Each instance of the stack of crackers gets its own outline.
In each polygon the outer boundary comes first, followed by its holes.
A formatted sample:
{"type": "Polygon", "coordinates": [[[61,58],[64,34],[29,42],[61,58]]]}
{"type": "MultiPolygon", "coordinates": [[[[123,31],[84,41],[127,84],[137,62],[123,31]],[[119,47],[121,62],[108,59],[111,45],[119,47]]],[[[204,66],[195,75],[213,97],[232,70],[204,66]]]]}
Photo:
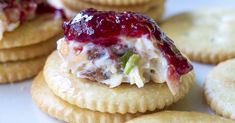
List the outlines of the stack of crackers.
{"type": "Polygon", "coordinates": [[[185,96],[188,92],[193,83],[194,75],[192,71],[183,76],[181,81],[182,83],[180,87],[180,94],[172,95],[166,84],[162,84],[148,83],[141,89],[131,85],[126,85],[124,84],[117,87],[111,89],[107,86],[103,84],[86,79],[79,78],[68,72],[67,72],[61,67],[62,61],[57,51],[54,51],[48,58],[45,66],[43,70],[33,81],[31,91],[33,99],[40,109],[52,116],[56,118],[67,122],[76,123],[122,123],[126,121],[141,115],[149,113],[152,111],[160,110],[172,104],[185,96]]]}
{"type": "Polygon", "coordinates": [[[128,11],[139,12],[143,14],[147,15],[154,19],[158,22],[160,22],[162,18],[162,16],[164,12],[164,6],[165,0],[48,0],[51,4],[57,7],[62,8],[63,8],[68,15],[69,16],[71,16],[83,9],[90,8],[94,8],[100,10],[123,11],[128,11]]]}
{"type": "Polygon", "coordinates": [[[41,15],[31,20],[27,21],[11,32],[5,32],[2,39],[0,41],[0,83],[6,83],[18,81],[27,79],[32,77],[38,73],[42,68],[46,59],[47,55],[51,53],[55,48],[56,44],[55,42],[61,32],[61,28],[62,20],[60,19],[51,19],[54,18],[50,15],[41,15]]]}
{"type": "MultiPolygon", "coordinates": [[[[58,119],[64,121],[71,123],[147,123],[186,123],[190,122],[195,123],[203,122],[208,123],[233,123],[235,121],[215,115],[211,115],[197,112],[177,111],[159,111],[159,110],[170,105],[186,95],[191,85],[193,80],[193,75],[191,72],[183,78],[183,84],[179,95],[173,96],[165,85],[159,85],[152,83],[145,85],[142,89],[138,89],[135,87],[127,85],[122,85],[115,89],[111,89],[104,85],[84,79],[78,78],[63,70],[63,67],[57,67],[61,65],[62,61],[59,57],[57,52],[55,51],[48,59],[44,68],[43,72],[39,73],[37,77],[33,81],[31,90],[32,98],[41,110],[58,119]],[[159,112],[156,112],[157,109],[159,112]]],[[[220,94],[224,99],[219,101],[221,102],[229,100],[224,94],[225,86],[219,87],[223,90],[213,94],[220,94]]],[[[209,90],[210,96],[217,97],[212,95],[211,90],[209,90]]],[[[216,105],[218,110],[223,110],[217,105],[216,105]]],[[[211,85],[212,89],[216,86],[211,85]]],[[[227,114],[228,117],[233,115],[227,114]]],[[[235,63],[231,61],[231,65],[235,63]]],[[[227,108],[223,111],[229,110],[227,108]]],[[[209,97],[210,101],[211,97],[209,97]]]]}

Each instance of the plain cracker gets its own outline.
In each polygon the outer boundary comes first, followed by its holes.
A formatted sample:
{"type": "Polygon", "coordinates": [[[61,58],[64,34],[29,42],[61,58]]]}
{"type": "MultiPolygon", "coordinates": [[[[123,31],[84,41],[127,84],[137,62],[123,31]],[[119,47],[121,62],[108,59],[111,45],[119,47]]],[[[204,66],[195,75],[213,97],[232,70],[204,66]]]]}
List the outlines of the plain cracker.
{"type": "Polygon", "coordinates": [[[121,6],[125,5],[125,6],[129,5],[133,5],[144,4],[152,1],[154,0],[79,0],[81,1],[90,2],[94,4],[109,5],[117,6],[121,6]]]}
{"type": "Polygon", "coordinates": [[[235,75],[234,77],[235,69],[235,59],[231,59],[233,60],[228,60],[224,62],[221,63],[217,66],[211,71],[209,73],[206,79],[204,89],[206,99],[211,108],[217,113],[226,117],[230,118],[235,119],[235,75]]]}
{"type": "Polygon", "coordinates": [[[94,8],[99,10],[110,11],[110,10],[115,11],[131,11],[144,13],[148,11],[151,8],[158,6],[158,7],[162,6],[165,1],[166,0],[159,0],[155,1],[155,0],[150,2],[146,4],[137,5],[129,6],[117,6],[119,7],[113,6],[107,6],[94,4],[78,0],[61,0],[64,6],[65,6],[73,11],[79,11],[83,9],[90,8],[94,8]]]}
{"type": "Polygon", "coordinates": [[[44,57],[41,57],[33,59],[22,61],[10,62],[4,63],[0,63],[0,83],[9,83],[23,80],[28,79],[34,76],[42,69],[46,59],[46,56],[42,56],[44,57]]]}
{"type": "Polygon", "coordinates": [[[61,36],[56,36],[46,41],[36,44],[22,47],[18,47],[9,49],[0,49],[0,62],[5,62],[14,61],[30,59],[41,56],[50,54],[54,49],[55,51],[56,45],[56,43],[57,39],[61,36]]]}
{"type": "Polygon", "coordinates": [[[235,57],[235,39],[234,35],[235,31],[235,18],[234,9],[222,9],[216,8],[218,9],[203,9],[191,12],[186,13],[182,13],[169,18],[161,25],[162,29],[173,39],[177,47],[191,59],[195,61],[200,61],[200,62],[216,64],[227,59],[235,57]]]}
{"type": "Polygon", "coordinates": [[[148,115],[144,115],[131,120],[125,123],[234,123],[234,121],[229,119],[223,118],[215,115],[211,115],[203,113],[195,112],[177,111],[162,111],[164,112],[160,112],[148,115]]]}

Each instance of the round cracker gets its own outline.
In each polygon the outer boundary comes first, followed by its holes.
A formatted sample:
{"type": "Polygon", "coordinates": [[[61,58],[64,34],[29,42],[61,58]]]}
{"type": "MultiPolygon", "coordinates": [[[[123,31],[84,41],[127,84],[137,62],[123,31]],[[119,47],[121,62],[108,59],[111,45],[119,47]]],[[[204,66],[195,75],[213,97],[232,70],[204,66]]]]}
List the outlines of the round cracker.
{"type": "MultiPolygon", "coordinates": [[[[157,6],[152,6],[154,7],[150,8],[145,12],[142,14],[146,14],[146,15],[151,17],[157,21],[158,22],[160,22],[162,19],[163,14],[165,9],[164,2],[160,2],[162,3],[157,6]]],[[[81,9],[77,7],[77,9],[75,10],[71,10],[62,4],[62,0],[48,0],[48,1],[52,6],[56,6],[55,7],[64,9],[67,16],[70,17],[70,18],[75,16],[76,14],[76,10],[78,13],[81,9]]],[[[109,10],[108,8],[107,10],[109,10]]]]}
{"type": "Polygon", "coordinates": [[[23,80],[28,79],[34,76],[42,69],[45,62],[46,58],[44,55],[43,57],[41,57],[33,59],[23,61],[9,62],[4,63],[0,63],[0,84],[5,83],[7,83],[19,81],[23,80]]]}
{"type": "Polygon", "coordinates": [[[85,109],[79,108],[64,101],[58,97],[54,95],[50,89],[48,87],[45,81],[42,73],[38,73],[40,74],[33,80],[31,91],[32,97],[33,99],[40,109],[52,116],[60,120],[61,120],[72,123],[118,123],[122,123],[126,121],[135,117],[137,115],[129,114],[123,114],[125,115],[118,114],[100,113],[102,112],[93,111],[85,109]]]}
{"type": "Polygon", "coordinates": [[[217,116],[218,115],[211,115],[203,113],[195,112],[177,111],[162,111],[164,112],[160,112],[148,115],[144,115],[133,119],[125,123],[234,123],[234,121],[232,120],[217,116]]]}
{"type": "Polygon", "coordinates": [[[0,39],[0,49],[4,49],[11,48],[26,46],[35,44],[41,42],[46,41],[51,38],[57,35],[62,32],[61,28],[62,22],[63,21],[59,18],[54,19],[54,15],[48,14],[47,15],[43,15],[36,18],[30,21],[28,21],[26,22],[15,30],[11,32],[5,32],[1,41],[0,39]]]}
{"type": "Polygon", "coordinates": [[[85,108],[96,111],[112,113],[120,113],[122,114],[127,113],[131,113],[151,111],[158,109],[158,110],[170,105],[175,102],[184,97],[193,83],[194,77],[193,71],[192,71],[185,75],[181,77],[180,92],[173,96],[168,87],[165,83],[163,84],[159,84],[151,82],[146,84],[141,89],[134,85],[127,84],[123,84],[117,87],[112,89],[105,85],[100,83],[79,78],[74,75],[67,72],[62,69],[61,65],[62,61],[57,52],[54,52],[48,59],[44,68],[44,76],[49,87],[55,94],[70,103],[79,106],[77,107],[85,108]]]}
{"type": "Polygon", "coordinates": [[[234,96],[235,90],[235,75],[234,77],[235,69],[235,59],[233,59],[221,63],[212,70],[208,75],[205,82],[204,90],[206,99],[211,108],[217,113],[223,116],[235,119],[235,94],[234,96]]]}
{"type": "Polygon", "coordinates": [[[110,11],[110,10],[115,11],[131,11],[144,13],[148,11],[151,8],[155,7],[159,7],[163,5],[164,5],[165,0],[152,0],[151,2],[144,4],[128,6],[111,6],[99,5],[87,2],[86,2],[79,0],[61,0],[64,6],[65,6],[73,11],[79,11],[83,9],[90,8],[94,8],[99,10],[110,11]]]}
{"type": "Polygon", "coordinates": [[[144,4],[148,3],[152,1],[155,1],[153,0],[79,0],[81,1],[90,2],[94,4],[108,5],[117,6],[122,6],[133,5],[144,4]]]}
{"type": "Polygon", "coordinates": [[[176,46],[191,59],[196,61],[215,64],[228,59],[235,57],[235,40],[234,36],[235,30],[235,18],[234,9],[222,9],[216,8],[218,9],[205,9],[197,10],[192,12],[182,13],[178,15],[171,17],[164,22],[161,27],[175,42],[176,46]]]}
{"type": "Polygon", "coordinates": [[[54,49],[55,51],[56,45],[56,40],[61,36],[56,36],[46,41],[36,44],[22,47],[18,47],[9,49],[0,49],[0,62],[5,62],[21,60],[31,59],[37,57],[46,55],[50,54],[54,49]]]}

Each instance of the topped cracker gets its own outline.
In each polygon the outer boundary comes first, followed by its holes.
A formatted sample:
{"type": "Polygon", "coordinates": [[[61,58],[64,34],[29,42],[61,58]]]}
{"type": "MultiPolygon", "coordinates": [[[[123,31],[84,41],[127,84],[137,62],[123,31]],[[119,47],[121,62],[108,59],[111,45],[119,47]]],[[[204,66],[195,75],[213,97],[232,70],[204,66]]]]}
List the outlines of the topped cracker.
{"type": "Polygon", "coordinates": [[[14,31],[14,30],[25,22],[33,19],[37,16],[45,14],[53,14],[56,16],[64,17],[64,14],[62,10],[56,9],[49,5],[46,1],[42,0],[2,0],[4,1],[0,1],[0,41],[2,40],[4,32],[10,32],[14,31]]]}
{"type": "Polygon", "coordinates": [[[34,44],[41,42],[46,41],[51,38],[61,33],[62,32],[61,27],[62,21],[60,18],[56,19],[51,19],[54,17],[50,14],[46,15],[44,15],[37,17],[37,18],[30,21],[28,21],[23,24],[18,28],[12,32],[8,32],[4,33],[4,37],[3,38],[0,42],[0,49],[12,48],[26,46],[34,44]]]}
{"type": "Polygon", "coordinates": [[[128,12],[124,12],[120,13],[112,11],[98,11],[94,9],[87,9],[80,12],[79,14],[69,21],[64,23],[64,37],[58,41],[58,51],[66,66],[66,69],[80,78],[85,78],[94,81],[100,82],[109,85],[111,88],[116,87],[123,83],[136,84],[139,88],[143,87],[145,83],[152,81],[156,83],[161,83],[166,82],[172,94],[178,93],[181,76],[190,72],[193,68],[189,61],[187,60],[175,46],[172,40],[164,34],[164,33],[152,19],[138,13],[128,12]]]}
{"type": "Polygon", "coordinates": [[[175,47],[174,43],[159,27],[152,19],[138,13],[128,12],[124,12],[120,13],[112,11],[98,11],[94,9],[86,9],[77,14],[73,19],[64,23],[63,27],[65,36],[57,42],[57,53],[53,53],[48,59],[44,69],[44,75],[49,87],[57,95],[67,101],[80,107],[102,112],[117,113],[131,113],[151,111],[157,109],[161,109],[171,104],[184,96],[188,91],[194,79],[193,67],[186,57],[175,47]]]}
{"type": "Polygon", "coordinates": [[[186,95],[192,85],[194,79],[194,75],[192,71],[183,76],[180,82],[180,86],[179,93],[173,96],[169,89],[165,83],[159,84],[151,82],[147,83],[144,87],[140,88],[136,87],[137,86],[127,84],[123,84],[115,88],[110,89],[109,87],[103,84],[92,81],[85,79],[79,78],[72,74],[67,72],[61,65],[62,61],[59,56],[57,52],[54,52],[48,59],[44,68],[44,76],[49,88],[54,92],[54,94],[58,96],[64,100],[81,108],[89,109],[95,111],[114,113],[131,113],[151,111],[163,109],[164,107],[168,106],[182,98],[186,95]]]}

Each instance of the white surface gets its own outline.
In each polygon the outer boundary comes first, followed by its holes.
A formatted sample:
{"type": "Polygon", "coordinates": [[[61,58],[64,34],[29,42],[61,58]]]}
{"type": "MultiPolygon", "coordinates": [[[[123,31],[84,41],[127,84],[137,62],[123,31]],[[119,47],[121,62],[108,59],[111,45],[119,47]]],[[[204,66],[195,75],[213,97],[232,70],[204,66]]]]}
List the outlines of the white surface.
{"type": "MultiPolygon", "coordinates": [[[[33,102],[30,94],[31,80],[16,84],[12,84],[0,85],[0,123],[60,123],[60,121],[55,120],[39,110],[33,102]]],[[[194,66],[196,74],[196,82],[193,87],[185,98],[174,105],[174,106],[170,107],[171,109],[184,110],[192,111],[207,112],[211,112],[204,100],[202,87],[205,77],[209,71],[213,66],[196,63],[194,63],[194,66]]],[[[197,8],[210,7],[235,7],[235,1],[229,0],[195,0],[168,0],[166,7],[166,16],[168,16],[179,12],[192,10],[197,8]]]]}

